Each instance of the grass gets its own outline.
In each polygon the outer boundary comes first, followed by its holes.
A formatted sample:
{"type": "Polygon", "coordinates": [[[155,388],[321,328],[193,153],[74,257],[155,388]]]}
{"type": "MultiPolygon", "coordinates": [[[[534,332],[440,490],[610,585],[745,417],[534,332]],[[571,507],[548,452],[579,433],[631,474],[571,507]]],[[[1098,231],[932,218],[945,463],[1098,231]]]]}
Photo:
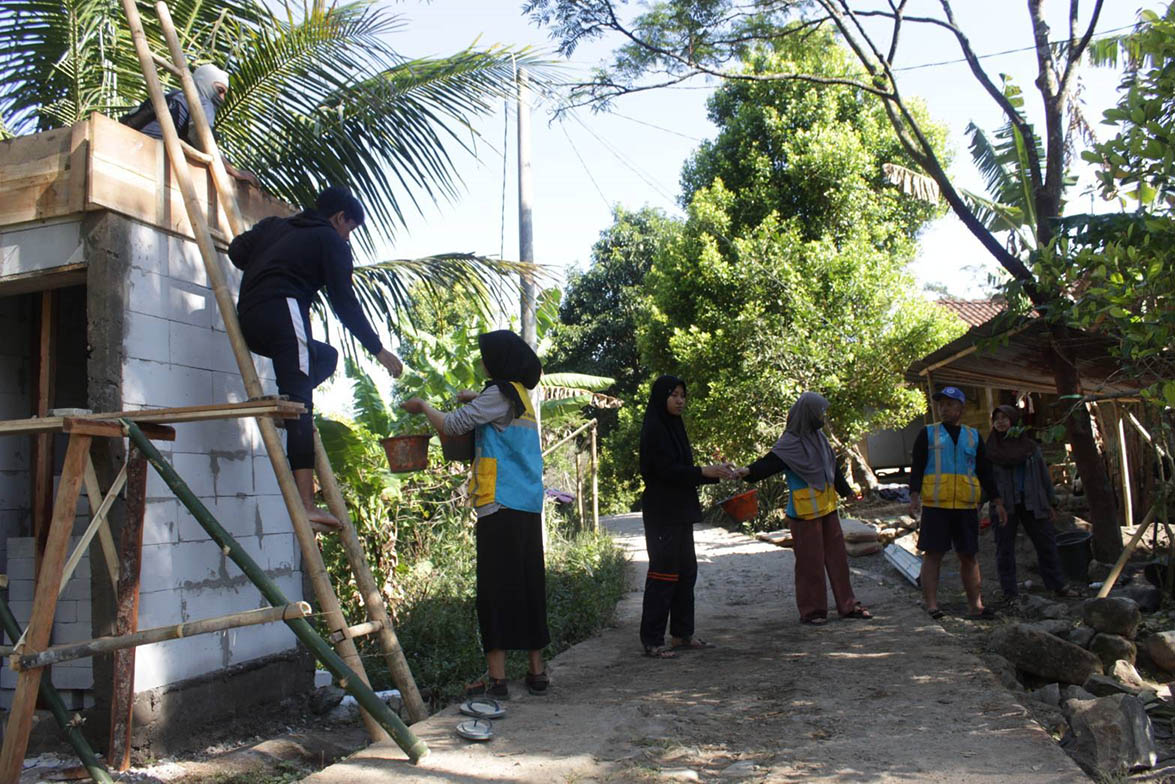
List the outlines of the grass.
{"type": "MultiPolygon", "coordinates": [[[[448,547],[432,561],[410,569],[405,601],[396,608],[396,631],[418,685],[429,693],[436,708],[459,696],[464,686],[486,669],[476,620],[473,548],[471,538],[466,547],[448,547]]],[[[616,605],[624,591],[625,558],[606,533],[563,534],[553,525],[546,552],[548,624],[552,640],[544,655],[549,658],[586,639],[613,620],[616,605]]],[[[367,643],[361,648],[372,682],[380,689],[392,685],[378,649],[367,643]]],[[[526,653],[521,651],[508,653],[507,671],[510,678],[521,678],[526,669],[526,653]]]]}

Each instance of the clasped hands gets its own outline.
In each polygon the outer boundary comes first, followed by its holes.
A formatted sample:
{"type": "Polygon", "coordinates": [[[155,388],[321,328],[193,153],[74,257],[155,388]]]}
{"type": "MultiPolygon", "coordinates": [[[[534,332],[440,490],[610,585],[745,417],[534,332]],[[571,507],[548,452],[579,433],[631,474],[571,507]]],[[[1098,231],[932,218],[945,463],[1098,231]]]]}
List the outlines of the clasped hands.
{"type": "Polygon", "coordinates": [[[731,480],[739,479],[746,476],[749,472],[749,468],[744,466],[740,467],[728,462],[722,462],[704,466],[701,470],[704,477],[712,479],[731,480]]]}

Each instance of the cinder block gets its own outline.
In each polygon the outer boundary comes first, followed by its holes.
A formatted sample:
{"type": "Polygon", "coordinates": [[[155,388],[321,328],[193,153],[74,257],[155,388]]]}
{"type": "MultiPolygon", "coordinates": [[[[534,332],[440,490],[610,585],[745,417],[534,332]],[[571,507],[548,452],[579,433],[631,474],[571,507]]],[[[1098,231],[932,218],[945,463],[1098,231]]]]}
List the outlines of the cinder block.
{"type": "Polygon", "coordinates": [[[173,366],[171,376],[172,394],[163,404],[173,406],[208,405],[212,400],[212,378],[211,371],[189,367],[173,366]]]}
{"type": "Polygon", "coordinates": [[[31,273],[64,266],[81,243],[80,221],[69,221],[40,224],[0,232],[0,276],[31,273]]]}
{"type": "Polygon", "coordinates": [[[173,557],[176,548],[175,544],[143,545],[140,572],[140,589],[141,593],[169,590],[174,589],[179,585],[173,572],[173,557]]]}
{"type": "Polygon", "coordinates": [[[135,673],[135,691],[143,691],[177,682],[224,668],[226,657],[222,645],[222,633],[163,642],[139,647],[136,652],[135,673]]]}
{"type": "Polygon", "coordinates": [[[170,292],[164,276],[132,267],[128,272],[128,289],[127,306],[130,311],[167,319],[172,311],[169,301],[170,292]]]}
{"type": "MultiPolygon", "coordinates": [[[[11,540],[22,530],[23,523],[31,516],[27,509],[10,509],[8,510],[0,510],[0,540],[11,540]]],[[[0,541],[0,549],[4,550],[5,556],[0,559],[0,563],[6,563],[8,549],[3,548],[4,541],[0,541]]]]}
{"type": "Polygon", "coordinates": [[[59,600],[54,611],[54,628],[56,629],[58,625],[77,623],[77,608],[80,602],[76,600],[59,600]]]}
{"type": "Polygon", "coordinates": [[[80,575],[75,574],[66,585],[64,590],[61,594],[61,598],[71,600],[90,601],[90,574],[80,575]]]}
{"type": "Polygon", "coordinates": [[[168,273],[166,260],[169,235],[142,224],[128,221],[126,239],[131,267],[152,273],[164,275],[168,273]]]}
{"type": "Polygon", "coordinates": [[[265,552],[268,564],[267,569],[271,570],[288,569],[296,569],[300,567],[300,552],[293,533],[289,532],[264,536],[259,538],[261,550],[265,552]]]}
{"type": "Polygon", "coordinates": [[[213,457],[207,453],[203,454],[175,453],[172,459],[174,469],[196,495],[202,497],[215,495],[213,476],[213,457]]]}
{"type": "Polygon", "coordinates": [[[178,526],[177,519],[179,507],[178,501],[167,499],[152,499],[147,502],[144,513],[144,520],[143,543],[147,545],[163,544],[178,541],[178,526]]]}
{"type": "Polygon", "coordinates": [[[76,623],[84,625],[88,629],[92,629],[92,602],[79,601],[75,606],[77,615],[76,623]]]}
{"type": "MultiPolygon", "coordinates": [[[[186,506],[180,505],[177,512],[178,517],[177,522],[178,540],[185,542],[211,542],[211,537],[196,520],[186,506]]],[[[215,515],[215,497],[210,496],[198,499],[215,515]]]]}
{"type": "Polygon", "coordinates": [[[261,495],[269,495],[280,494],[280,487],[277,482],[271,462],[267,456],[254,456],[253,461],[254,493],[261,495]]]}
{"type": "MultiPolygon", "coordinates": [[[[53,685],[59,689],[74,689],[81,690],[93,688],[93,675],[91,666],[67,666],[55,665],[52,669],[52,677],[53,685]]],[[[82,659],[73,664],[89,663],[89,659],[82,659]]]]}
{"type": "Polygon", "coordinates": [[[168,308],[168,317],[173,320],[199,327],[209,328],[220,319],[214,297],[208,289],[190,284],[171,278],[167,278],[165,295],[168,308]]]}
{"type": "Polygon", "coordinates": [[[213,401],[217,403],[238,403],[248,400],[248,396],[245,391],[243,381],[238,373],[223,373],[213,371],[213,401]]]}
{"type": "Polygon", "coordinates": [[[216,335],[211,328],[186,324],[176,321],[169,322],[171,362],[176,365],[198,368],[206,370],[224,370],[223,366],[218,368],[215,355],[221,347],[216,335]]]}
{"type": "Polygon", "coordinates": [[[211,542],[183,542],[170,546],[173,551],[172,565],[174,584],[179,587],[190,587],[194,584],[217,583],[224,579],[223,556],[218,546],[211,542]]]}
{"type": "Polygon", "coordinates": [[[258,535],[257,526],[257,500],[251,496],[242,495],[238,496],[220,496],[216,498],[212,510],[219,523],[234,536],[258,535]]]}
{"type": "Polygon", "coordinates": [[[170,363],[172,354],[169,339],[169,325],[174,323],[162,318],[139,313],[129,312],[126,316],[127,334],[125,340],[126,355],[131,358],[163,363],[170,363]]]}
{"type": "Polygon", "coordinates": [[[169,276],[178,280],[207,288],[209,284],[202,256],[195,241],[169,235],[168,260],[168,272],[169,276]]]}
{"type": "Polygon", "coordinates": [[[35,578],[35,558],[21,558],[13,557],[11,543],[17,540],[9,539],[9,556],[7,560],[7,573],[11,581],[19,580],[32,582],[35,578]]]}
{"type": "Polygon", "coordinates": [[[182,592],[178,589],[154,591],[140,591],[138,618],[138,625],[140,629],[151,628],[179,623],[184,620],[182,612],[182,592]]]}
{"type": "Polygon", "coordinates": [[[300,571],[278,575],[271,575],[271,577],[286,598],[291,602],[304,600],[306,598],[303,593],[302,585],[303,583],[302,572],[300,571]]]}
{"type": "Polygon", "coordinates": [[[250,451],[243,450],[233,453],[211,453],[213,480],[216,496],[251,495],[254,491],[253,462],[254,458],[250,451]]]}
{"type": "Polygon", "coordinates": [[[75,622],[65,623],[57,623],[55,622],[53,626],[52,639],[53,644],[64,644],[80,642],[91,639],[91,631],[89,627],[75,622]]]}
{"type": "Polygon", "coordinates": [[[284,499],[281,495],[259,495],[255,497],[257,504],[256,514],[260,521],[261,529],[260,533],[264,535],[286,533],[292,532],[292,526],[284,499]]]}
{"type": "Polygon", "coordinates": [[[0,509],[10,509],[29,508],[29,475],[27,469],[17,471],[0,471],[0,509]]]}
{"type": "MultiPolygon", "coordinates": [[[[214,323],[212,331],[212,369],[219,372],[234,373],[239,373],[239,367],[226,332],[217,327],[223,327],[223,323],[214,323]]],[[[256,361],[253,366],[257,367],[256,361]]]]}
{"type": "Polygon", "coordinates": [[[242,456],[253,451],[254,443],[258,438],[256,425],[251,418],[235,418],[186,424],[182,429],[177,429],[177,439],[173,444],[173,452],[205,453],[214,451],[232,453],[241,452],[242,456]]]}
{"type": "MultiPolygon", "coordinates": [[[[196,621],[249,610],[268,605],[262,598],[258,589],[249,582],[232,587],[199,588],[181,590],[181,613],[183,622],[196,621]]],[[[239,574],[235,566],[229,566],[230,573],[239,574]]]]}
{"type": "Polygon", "coordinates": [[[14,580],[10,578],[7,597],[8,601],[31,601],[34,596],[35,581],[31,580],[14,580]]]}
{"type": "Polygon", "coordinates": [[[22,558],[33,559],[35,556],[35,541],[33,537],[17,537],[8,539],[8,548],[9,558],[22,558]]]}
{"type": "Polygon", "coordinates": [[[238,664],[291,649],[296,647],[298,641],[290,629],[283,623],[269,624],[232,629],[227,632],[231,659],[230,664],[238,664]]]}

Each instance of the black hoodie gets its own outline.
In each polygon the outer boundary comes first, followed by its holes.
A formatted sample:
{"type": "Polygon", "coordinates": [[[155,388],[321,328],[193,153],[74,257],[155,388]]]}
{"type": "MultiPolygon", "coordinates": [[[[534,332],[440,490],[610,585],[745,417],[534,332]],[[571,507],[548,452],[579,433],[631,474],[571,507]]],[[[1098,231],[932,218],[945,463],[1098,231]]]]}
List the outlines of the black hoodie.
{"type": "Polygon", "coordinates": [[[353,262],[350,247],[323,215],[312,209],[288,218],[267,217],[232,241],[228,253],[233,264],[244,272],[238,299],[238,312],[243,314],[259,304],[277,298],[294,298],[299,304],[302,313],[307,315],[311,303],[319,290],[325,286],[332,309],[343,324],[370,353],[377,354],[383,349],[380,339],[364,315],[353,290],[352,279],[353,262]]]}
{"type": "Polygon", "coordinates": [[[702,514],[697,491],[698,485],[718,482],[703,476],[702,469],[694,464],[694,456],[681,417],[669,414],[666,408],[667,400],[678,385],[685,389],[685,382],[673,376],[664,375],[655,380],[651,389],[640,437],[640,470],[645,486],[642,496],[642,513],[645,524],[667,524],[688,525],[701,520],[702,514]]]}

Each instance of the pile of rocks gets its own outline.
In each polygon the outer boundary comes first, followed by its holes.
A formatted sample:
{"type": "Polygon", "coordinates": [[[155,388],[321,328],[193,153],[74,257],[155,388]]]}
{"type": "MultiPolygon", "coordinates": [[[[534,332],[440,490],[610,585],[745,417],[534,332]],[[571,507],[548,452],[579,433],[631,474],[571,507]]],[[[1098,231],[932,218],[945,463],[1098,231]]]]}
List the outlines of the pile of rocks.
{"type": "Polygon", "coordinates": [[[862,517],[859,521],[873,527],[878,532],[878,541],[883,545],[887,544],[918,528],[918,522],[916,518],[907,514],[903,514],[895,517],[875,518],[862,517]]]}
{"type": "MultiPolygon", "coordinates": [[[[988,663],[1006,686],[1020,692],[1031,686],[1029,707],[1046,728],[1061,738],[1061,746],[1091,775],[1104,776],[1153,767],[1158,759],[1151,714],[1170,715],[1175,705],[1169,686],[1146,681],[1134,667],[1139,651],[1136,638],[1142,618],[1138,603],[1125,596],[1092,599],[1072,608],[1033,596],[1024,608],[1042,620],[1008,625],[995,630],[990,637],[988,663]],[[1079,621],[1070,613],[1079,610],[1079,621]]],[[[1175,631],[1149,635],[1143,643],[1146,654],[1156,666],[1175,673],[1175,631]]]]}

